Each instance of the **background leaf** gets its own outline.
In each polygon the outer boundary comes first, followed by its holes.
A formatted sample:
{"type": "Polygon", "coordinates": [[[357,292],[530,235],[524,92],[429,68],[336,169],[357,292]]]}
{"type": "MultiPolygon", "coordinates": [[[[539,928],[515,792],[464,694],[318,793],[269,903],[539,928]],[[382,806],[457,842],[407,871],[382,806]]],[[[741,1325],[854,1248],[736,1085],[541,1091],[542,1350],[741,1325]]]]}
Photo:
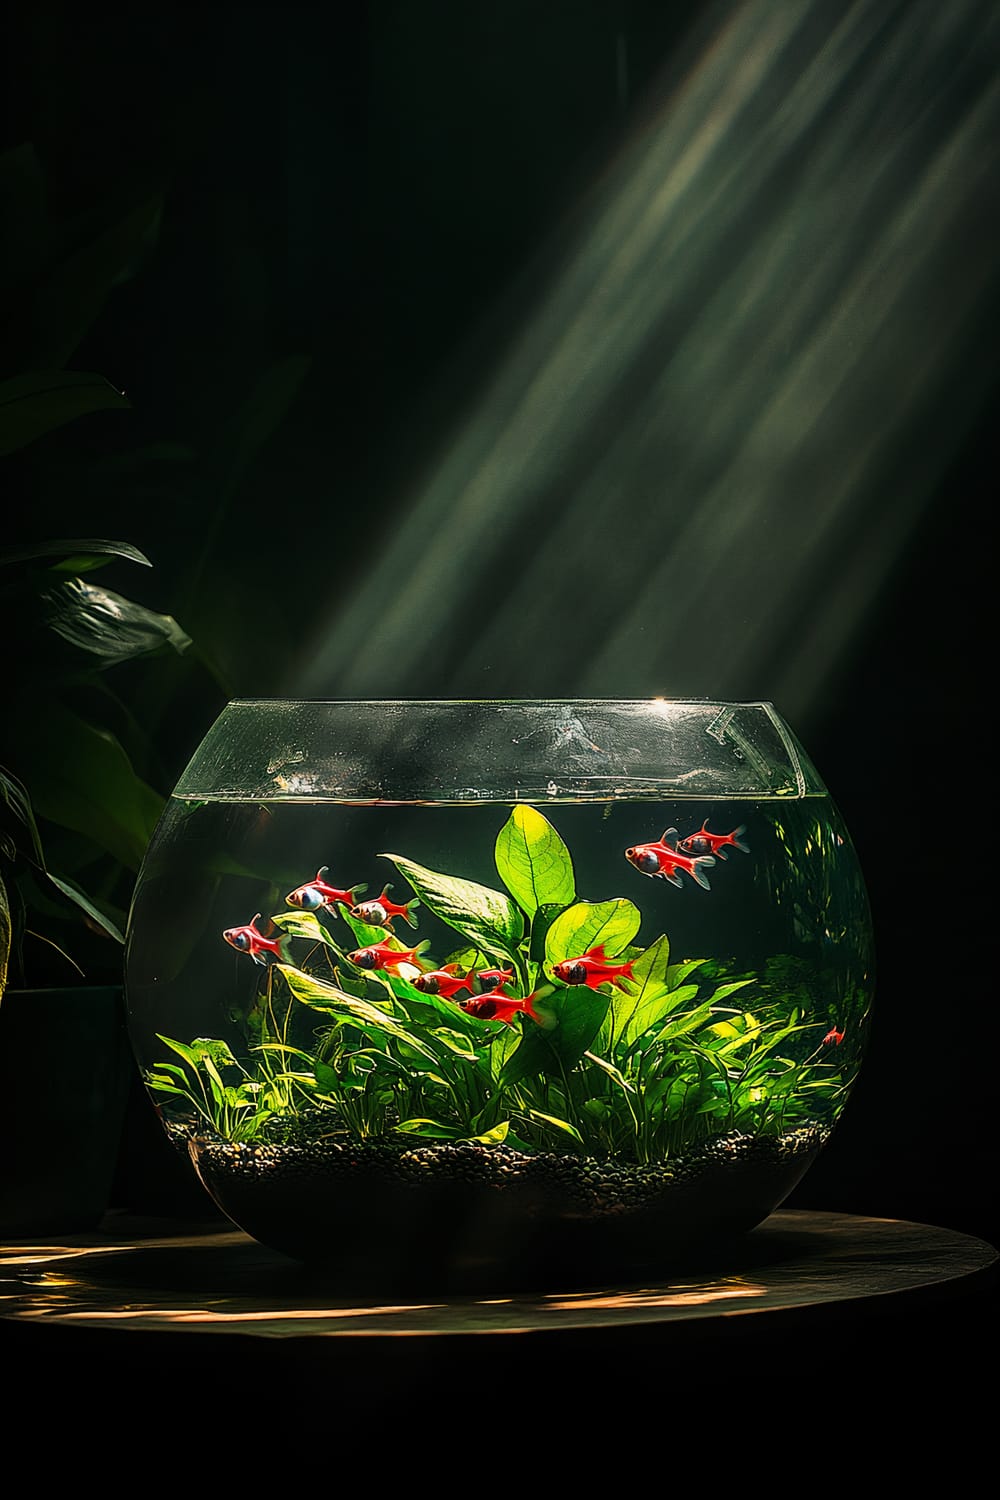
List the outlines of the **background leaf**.
{"type": "Polygon", "coordinates": [[[25,374],[0,382],[0,456],[6,455],[26,446],[45,434],[82,416],[99,410],[128,409],[132,403],[103,376],[85,372],[58,370],[25,374]]]}
{"type": "Polygon", "coordinates": [[[137,871],[166,799],[138,778],[121,744],[110,734],[98,729],[62,705],[53,703],[41,714],[12,714],[6,725],[6,753],[16,773],[26,767],[32,778],[32,804],[37,815],[84,835],[132,871],[137,871]]]}

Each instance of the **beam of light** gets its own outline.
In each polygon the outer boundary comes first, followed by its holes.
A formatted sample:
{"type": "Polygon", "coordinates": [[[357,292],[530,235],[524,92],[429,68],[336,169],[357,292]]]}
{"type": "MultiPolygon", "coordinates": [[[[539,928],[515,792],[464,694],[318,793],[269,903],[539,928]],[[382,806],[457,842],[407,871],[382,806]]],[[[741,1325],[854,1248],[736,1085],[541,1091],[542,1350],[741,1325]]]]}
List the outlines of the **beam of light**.
{"type": "Polygon", "coordinates": [[[334,613],[293,689],[311,696],[708,696],[771,699],[800,724],[857,637],[941,476],[984,401],[992,372],[980,327],[999,280],[987,221],[1000,147],[1000,10],[971,0],[860,0],[847,6],[753,0],[718,9],[679,81],[666,79],[635,134],[592,192],[570,248],[540,269],[536,294],[501,362],[423,480],[398,508],[394,529],[334,613]]]}

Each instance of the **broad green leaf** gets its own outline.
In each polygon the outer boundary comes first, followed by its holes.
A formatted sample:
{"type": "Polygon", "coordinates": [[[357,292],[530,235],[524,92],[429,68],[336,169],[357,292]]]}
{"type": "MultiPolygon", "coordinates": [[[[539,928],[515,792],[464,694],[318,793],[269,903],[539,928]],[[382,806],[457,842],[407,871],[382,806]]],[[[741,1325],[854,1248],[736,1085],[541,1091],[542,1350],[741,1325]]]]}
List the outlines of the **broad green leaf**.
{"type": "Polygon", "coordinates": [[[496,870],[509,891],[530,919],[542,905],[568,906],[575,898],[574,872],[570,854],[558,832],[535,807],[518,803],[497,836],[495,847],[496,870]]]}
{"type": "Polygon", "coordinates": [[[94,373],[53,369],[21,375],[0,382],[0,456],[5,456],[30,444],[51,430],[58,428],[80,417],[102,409],[129,409],[132,403],[103,376],[94,373]]]}
{"type": "Polygon", "coordinates": [[[557,1023],[551,1027],[544,1027],[527,1018],[523,1022],[523,1035],[519,1046],[507,1059],[500,1073],[500,1086],[506,1088],[522,1078],[571,1070],[582,1058],[600,1030],[608,1009],[609,997],[586,986],[554,987],[544,997],[545,1014],[557,1023]]]}
{"type": "Polygon", "coordinates": [[[515,961],[518,947],[524,935],[524,919],[520,910],[508,896],[477,883],[438,873],[396,854],[386,853],[381,856],[393,862],[402,875],[408,880],[429,910],[491,957],[508,966],[515,961]]]}
{"type": "Polygon", "coordinates": [[[635,937],[641,924],[641,913],[629,899],[616,898],[598,903],[578,902],[564,910],[549,926],[546,938],[545,961],[547,968],[568,958],[581,956],[596,946],[603,945],[609,959],[617,956],[635,937]]]}

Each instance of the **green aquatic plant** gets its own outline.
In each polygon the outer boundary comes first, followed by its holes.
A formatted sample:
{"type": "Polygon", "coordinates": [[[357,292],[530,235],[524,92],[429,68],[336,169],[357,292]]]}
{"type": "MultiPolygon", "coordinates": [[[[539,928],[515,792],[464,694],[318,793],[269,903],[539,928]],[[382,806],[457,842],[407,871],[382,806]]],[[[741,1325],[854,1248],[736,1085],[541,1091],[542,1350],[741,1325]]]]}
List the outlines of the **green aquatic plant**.
{"type": "Polygon", "coordinates": [[[457,939],[438,964],[427,940],[409,947],[387,926],[373,926],[343,902],[274,914],[267,938],[255,925],[227,931],[226,940],[262,965],[263,987],[245,1021],[252,1042],[242,1059],[222,1039],[161,1040],[182,1062],[160,1063],[145,1074],[150,1089],[184,1102],[195,1126],[232,1141],[286,1141],[318,1134],[345,1138],[500,1143],[530,1152],[553,1149],[640,1163],[663,1161],[710,1137],[735,1131],[759,1136],[832,1121],[851,1081],[798,988],[789,996],[749,975],[713,978],[706,958],[674,958],[667,934],[640,945],[642,911],[626,897],[593,902],[578,898],[572,856],[555,827],[533,805],[515,805],[497,837],[493,856],[502,890],[427,868],[398,853],[385,853],[420,905],[457,939]]]}

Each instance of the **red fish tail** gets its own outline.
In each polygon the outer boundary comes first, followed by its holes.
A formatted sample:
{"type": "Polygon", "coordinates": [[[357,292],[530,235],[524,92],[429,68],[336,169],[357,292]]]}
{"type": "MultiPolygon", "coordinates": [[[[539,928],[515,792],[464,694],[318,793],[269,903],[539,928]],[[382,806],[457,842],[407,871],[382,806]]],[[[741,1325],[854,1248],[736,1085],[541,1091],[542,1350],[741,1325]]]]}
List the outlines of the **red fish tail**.
{"type": "Polygon", "coordinates": [[[708,869],[712,868],[716,863],[715,857],[710,855],[703,855],[695,858],[690,862],[689,872],[697,884],[707,890],[711,890],[707,874],[708,869]]]}
{"type": "Polygon", "coordinates": [[[548,986],[530,994],[521,1002],[524,1012],[535,1023],[545,1030],[551,1030],[556,1024],[556,1016],[545,1009],[544,1005],[540,1008],[538,1004],[539,999],[543,1001],[552,990],[552,986],[548,986]]]}
{"type": "Polygon", "coordinates": [[[426,972],[428,966],[420,964],[421,956],[427,951],[431,944],[430,938],[426,938],[414,947],[395,956],[395,962],[404,961],[409,962],[426,972]]]}

